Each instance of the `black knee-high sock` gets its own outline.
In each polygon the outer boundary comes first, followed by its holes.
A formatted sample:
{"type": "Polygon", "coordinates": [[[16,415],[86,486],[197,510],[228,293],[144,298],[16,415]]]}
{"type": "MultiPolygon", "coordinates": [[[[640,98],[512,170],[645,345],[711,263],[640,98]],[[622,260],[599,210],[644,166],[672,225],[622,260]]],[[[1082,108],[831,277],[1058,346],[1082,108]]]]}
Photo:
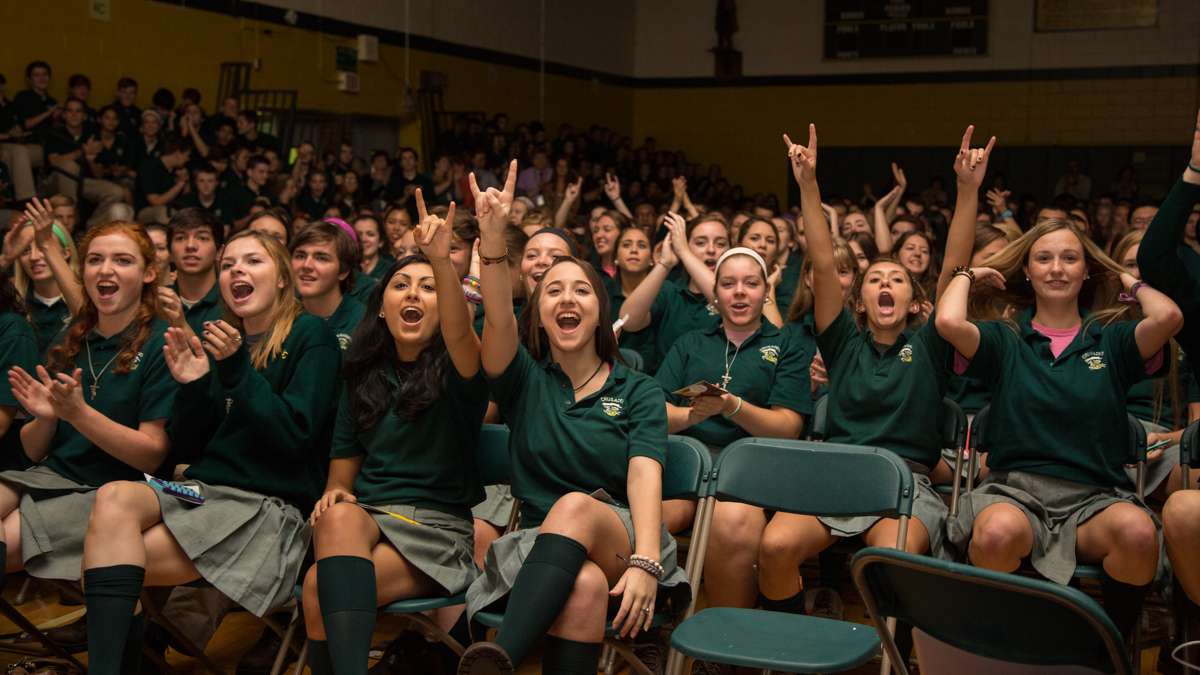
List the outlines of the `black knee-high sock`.
{"type": "Polygon", "coordinates": [[[330,660],[337,675],[366,675],[368,656],[377,615],[375,568],[372,560],[355,556],[333,556],[317,561],[318,594],[327,640],[330,660]]]}
{"type": "Polygon", "coordinates": [[[1102,596],[1104,608],[1121,634],[1127,639],[1131,637],[1139,619],[1145,596],[1149,589],[1149,584],[1136,586],[1117,581],[1105,575],[1101,583],[1102,596]]]}
{"type": "Polygon", "coordinates": [[[309,639],[308,641],[307,664],[310,671],[311,675],[334,675],[334,671],[331,660],[328,642],[309,639]]]}
{"type": "Polygon", "coordinates": [[[760,605],[764,610],[802,615],[806,613],[804,595],[804,591],[802,590],[795,594],[785,598],[774,600],[760,595],[760,605]]]}
{"type": "Polygon", "coordinates": [[[602,643],[588,643],[569,640],[551,635],[546,638],[542,661],[542,675],[593,675],[597,672],[602,649],[602,643]]]}
{"type": "Polygon", "coordinates": [[[84,580],[87,615],[89,671],[92,675],[120,675],[122,658],[137,602],[143,587],[145,572],[143,567],[132,565],[117,565],[84,570],[84,580]]]}
{"type": "Polygon", "coordinates": [[[121,674],[126,675],[140,675],[142,671],[143,659],[143,650],[145,639],[145,613],[138,613],[132,618],[129,628],[122,657],[121,674]]]}
{"type": "Polygon", "coordinates": [[[521,568],[510,592],[504,621],[500,628],[496,641],[509,655],[514,665],[518,665],[524,658],[535,641],[542,636],[555,620],[572,591],[576,578],[586,559],[587,549],[577,541],[560,535],[547,533],[538,535],[533,547],[521,568]]]}

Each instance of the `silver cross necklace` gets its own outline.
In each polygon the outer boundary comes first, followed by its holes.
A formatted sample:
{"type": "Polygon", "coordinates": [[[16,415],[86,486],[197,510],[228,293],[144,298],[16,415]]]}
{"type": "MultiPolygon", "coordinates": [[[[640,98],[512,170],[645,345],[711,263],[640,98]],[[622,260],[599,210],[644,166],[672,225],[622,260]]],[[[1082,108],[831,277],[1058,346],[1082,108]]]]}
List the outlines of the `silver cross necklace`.
{"type": "Polygon", "coordinates": [[[99,388],[99,380],[116,358],[120,355],[120,350],[102,367],[98,373],[94,369],[92,357],[90,350],[90,345],[85,338],[85,347],[87,351],[89,370],[92,378],[92,382],[89,386],[91,398],[95,401],[99,388]]]}

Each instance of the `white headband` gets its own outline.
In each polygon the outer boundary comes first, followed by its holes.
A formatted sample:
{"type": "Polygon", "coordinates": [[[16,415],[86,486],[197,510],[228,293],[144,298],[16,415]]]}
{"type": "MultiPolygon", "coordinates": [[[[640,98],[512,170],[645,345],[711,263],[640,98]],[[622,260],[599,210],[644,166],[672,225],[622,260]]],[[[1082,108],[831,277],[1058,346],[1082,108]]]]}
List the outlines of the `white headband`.
{"type": "Polygon", "coordinates": [[[721,266],[728,258],[738,255],[744,255],[750,257],[759,264],[762,270],[764,278],[769,276],[766,263],[760,255],[752,249],[745,247],[735,247],[728,250],[719,257],[713,272],[718,273],[721,266]]]}

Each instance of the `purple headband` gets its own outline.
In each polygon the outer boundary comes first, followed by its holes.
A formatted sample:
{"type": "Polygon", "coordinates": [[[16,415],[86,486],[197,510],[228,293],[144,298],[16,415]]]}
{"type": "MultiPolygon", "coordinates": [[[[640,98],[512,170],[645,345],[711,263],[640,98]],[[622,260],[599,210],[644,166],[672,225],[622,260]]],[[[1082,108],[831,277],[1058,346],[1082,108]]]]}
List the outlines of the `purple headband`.
{"type": "Polygon", "coordinates": [[[357,234],[352,226],[342,219],[335,217],[328,217],[323,219],[323,222],[336,225],[346,232],[356,244],[359,243],[357,234]]]}

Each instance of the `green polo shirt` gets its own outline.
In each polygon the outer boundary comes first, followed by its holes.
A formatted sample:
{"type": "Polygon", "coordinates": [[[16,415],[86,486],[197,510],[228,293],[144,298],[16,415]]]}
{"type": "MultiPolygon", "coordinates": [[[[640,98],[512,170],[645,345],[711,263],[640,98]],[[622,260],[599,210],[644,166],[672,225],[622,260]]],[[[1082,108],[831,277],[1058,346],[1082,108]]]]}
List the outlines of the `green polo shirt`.
{"type": "Polygon", "coordinates": [[[335,415],[340,353],[334,336],[321,319],[302,313],[295,321],[279,355],[261,371],[253,369],[246,345],[229,357],[214,363],[213,371],[200,380],[181,386],[172,421],[172,440],[181,457],[193,459],[185,475],[204,482],[244,489],[280,498],[306,511],[323,493],[326,464],[335,415]]]}
{"type": "Polygon", "coordinates": [[[396,258],[390,255],[381,254],[374,267],[370,271],[365,273],[373,278],[378,282],[384,282],[383,275],[387,273],[396,262],[396,258]]]}
{"type": "Polygon", "coordinates": [[[152,156],[145,159],[138,168],[137,183],[135,194],[138,207],[142,208],[149,205],[147,196],[153,194],[161,195],[172,189],[175,184],[175,177],[172,171],[166,167],[161,158],[156,156],[152,156]]]}
{"type": "MultiPolygon", "coordinates": [[[[668,401],[676,405],[689,405],[686,398],[675,396],[670,392],[700,381],[721,385],[726,361],[730,362],[728,391],[759,407],[781,406],[806,416],[813,413],[809,387],[808,366],[812,355],[806,356],[800,344],[789,340],[781,330],[764,320],[759,329],[738,347],[729,341],[722,326],[690,332],[681,337],[663,361],[655,376],[668,401]]],[[[710,446],[721,448],[750,434],[732,421],[720,415],[715,415],[681,432],[710,446]]]]}
{"type": "Polygon", "coordinates": [[[1132,385],[1146,377],[1146,368],[1135,340],[1136,321],[1117,322],[1104,326],[1085,317],[1083,329],[1057,358],[1051,354],[1050,339],[1033,330],[1029,309],[1019,315],[1016,329],[1001,321],[979,322],[980,345],[965,374],[989,383],[993,391],[986,430],[989,467],[994,471],[1023,471],[1092,485],[1131,487],[1123,468],[1129,456],[1126,393],[1132,385]]]}
{"type": "Polygon", "coordinates": [[[893,345],[883,347],[877,343],[869,331],[860,329],[850,311],[844,310],[816,339],[830,379],[826,441],[885,448],[908,460],[933,469],[940,457],[942,440],[940,430],[941,402],[946,390],[952,349],[935,331],[932,317],[920,329],[904,331],[893,345]]]}
{"type": "MultiPolygon", "coordinates": [[[[639,331],[633,332],[623,329],[618,340],[621,348],[628,349],[638,352],[643,358],[645,372],[653,373],[662,357],[657,351],[656,337],[652,324],[639,331]]],[[[622,314],[621,310],[626,299],[620,281],[620,270],[614,278],[601,274],[602,282],[609,296],[611,310],[610,314],[614,321],[618,320],[622,314]]]]}
{"type": "MultiPolygon", "coordinates": [[[[693,293],[687,287],[689,283],[686,278],[677,283],[669,280],[664,282],[651,308],[651,326],[655,334],[656,348],[658,354],[666,356],[679,338],[690,331],[708,329],[720,324],[720,317],[716,309],[710,304],[702,293],[693,293]]],[[[658,363],[646,365],[649,372],[655,372],[658,363]]]]}
{"type": "MultiPolygon", "coordinates": [[[[178,385],[167,368],[163,355],[164,335],[168,325],[163,321],[155,320],[151,326],[149,336],[140,348],[129,372],[123,373],[116,372],[116,361],[104,368],[121,350],[123,339],[129,331],[106,338],[93,331],[86,338],[87,348],[81,348],[73,367],[82,369],[83,396],[86,402],[98,412],[116,423],[135,429],[142,422],[170,418],[178,385]],[[98,384],[94,399],[90,391],[93,383],[98,384]],[[98,382],[91,377],[93,369],[99,376],[98,382]],[[91,367],[87,355],[90,348],[91,367]]],[[[101,449],[67,423],[59,420],[51,444],[51,452],[43,464],[61,475],[79,483],[97,487],[113,480],[142,480],[143,472],[127,465],[101,449]]]]}
{"type": "Polygon", "coordinates": [[[71,315],[65,301],[60,297],[47,306],[31,292],[26,294],[26,301],[32,327],[36,338],[39,356],[44,357],[56,338],[71,321],[71,315]]]}
{"type": "MultiPolygon", "coordinates": [[[[404,504],[431,508],[468,517],[470,508],[485,499],[476,461],[483,418],[487,406],[488,392],[482,371],[469,380],[462,378],[452,364],[448,364],[442,394],[427,408],[409,420],[391,409],[370,429],[361,429],[355,423],[348,394],[343,392],[339,405],[331,458],[365,456],[354,486],[355,495],[361,502],[379,505],[404,504]]],[[[379,367],[395,393],[400,383],[396,367],[388,365],[379,367]]],[[[412,364],[400,364],[402,370],[412,370],[412,364]]]]}
{"type": "Polygon", "coordinates": [[[354,330],[362,320],[365,313],[365,306],[353,297],[344,296],[334,313],[324,320],[333,332],[340,348],[344,352],[349,348],[354,330]]]}
{"type": "Polygon", "coordinates": [[[380,281],[370,275],[356,270],[352,272],[353,276],[353,281],[350,289],[347,294],[360,302],[364,307],[368,305],[370,296],[380,281]]]}
{"type": "MultiPolygon", "coordinates": [[[[213,285],[204,296],[189,307],[184,306],[185,321],[197,336],[201,336],[203,332],[203,326],[204,322],[216,321],[222,317],[222,303],[220,293],[219,284],[214,281],[213,285]]],[[[178,286],[172,286],[173,290],[178,294],[178,286]]]]}
{"type": "MultiPolygon", "coordinates": [[[[15,312],[0,313],[0,372],[6,375],[11,368],[18,366],[36,377],[35,369],[40,360],[35,336],[32,328],[25,317],[15,312]]],[[[24,421],[15,418],[5,433],[0,438],[0,470],[28,468],[31,464],[24,452],[20,439],[20,430],[24,421]]],[[[0,378],[0,407],[21,408],[13,394],[7,376],[0,378]]]]}
{"type": "Polygon", "coordinates": [[[510,427],[510,452],[513,463],[512,491],[522,502],[521,527],[538,527],[555,502],[571,491],[590,493],[603,488],[616,502],[628,505],[627,488],[628,460],[633,457],[645,455],[664,465],[667,439],[666,403],[660,388],[650,377],[615,363],[603,387],[597,393],[576,402],[571,382],[555,362],[536,360],[521,346],[503,374],[489,383],[493,395],[510,427]]]}
{"type": "Polygon", "coordinates": [[[1126,394],[1127,411],[1139,419],[1173,429],[1186,426],[1188,422],[1187,404],[1195,390],[1195,386],[1189,387],[1188,382],[1194,382],[1189,360],[1183,352],[1178,350],[1178,389],[1176,393],[1182,408],[1179,412],[1179,427],[1176,426],[1175,417],[1174,398],[1169,390],[1170,382],[1166,365],[1161,369],[1162,376],[1143,379],[1133,384],[1126,394]]]}

